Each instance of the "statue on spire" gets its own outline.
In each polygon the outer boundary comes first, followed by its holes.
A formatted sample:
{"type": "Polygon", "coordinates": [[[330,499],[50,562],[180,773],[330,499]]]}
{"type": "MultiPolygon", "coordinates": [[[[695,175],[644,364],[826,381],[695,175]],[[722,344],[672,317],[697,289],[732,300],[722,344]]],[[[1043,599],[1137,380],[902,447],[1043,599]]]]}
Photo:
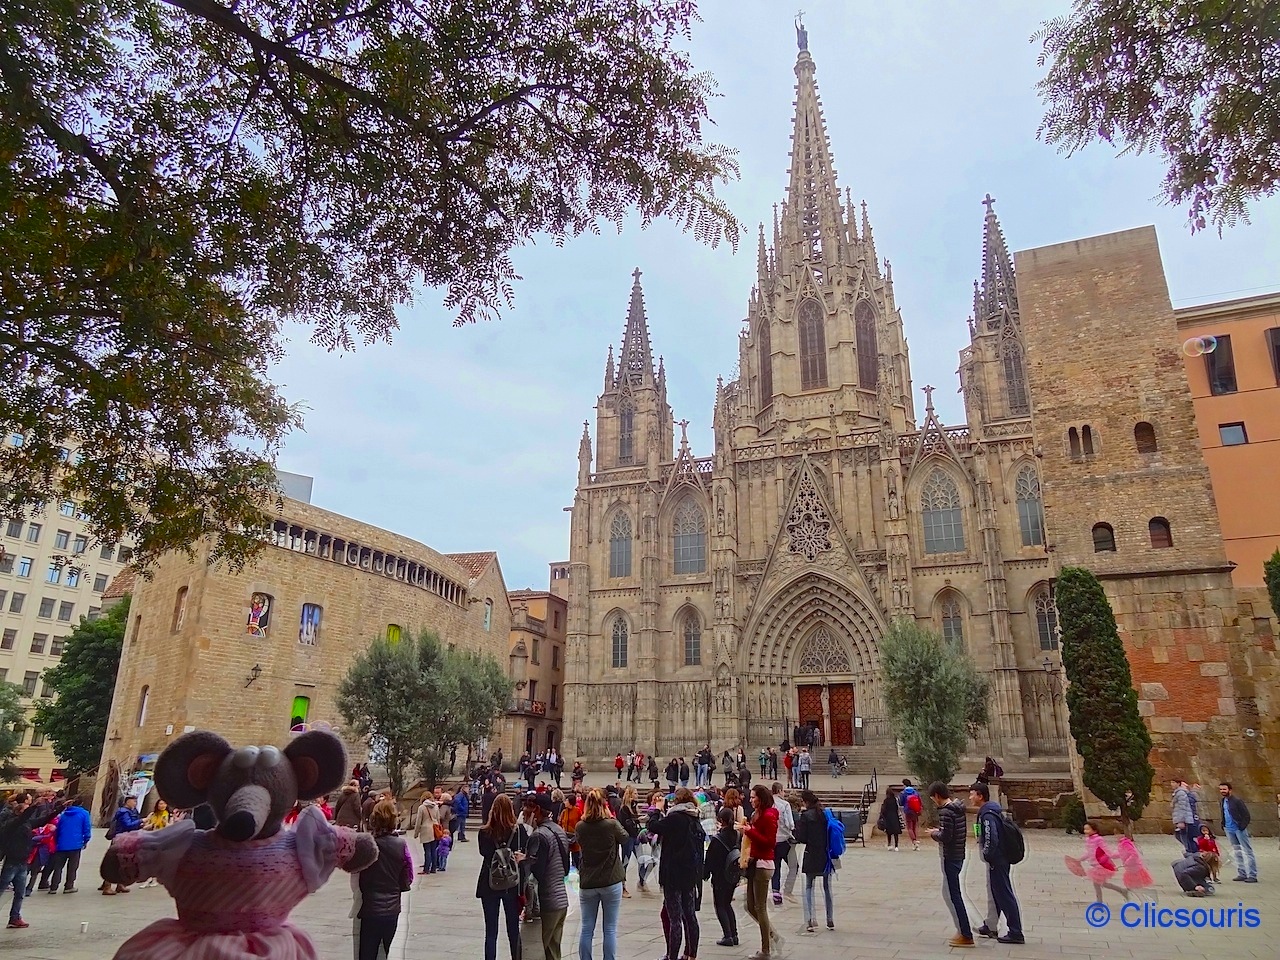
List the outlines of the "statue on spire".
{"type": "Polygon", "coordinates": [[[808,35],[803,23],[803,17],[804,13],[801,9],[796,16],[795,21],[798,49],[803,52],[808,51],[808,35]]]}

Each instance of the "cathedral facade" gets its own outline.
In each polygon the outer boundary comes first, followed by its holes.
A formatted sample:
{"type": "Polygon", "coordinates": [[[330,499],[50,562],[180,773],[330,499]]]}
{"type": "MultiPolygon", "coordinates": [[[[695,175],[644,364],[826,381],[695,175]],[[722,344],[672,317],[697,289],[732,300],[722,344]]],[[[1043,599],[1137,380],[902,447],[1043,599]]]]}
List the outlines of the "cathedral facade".
{"type": "Polygon", "coordinates": [[[661,756],[689,753],[706,742],[716,748],[773,746],[803,726],[816,741],[887,759],[896,754],[880,691],[878,641],[894,618],[912,618],[968,652],[993,681],[988,745],[1006,761],[1067,768],[1066,721],[1056,669],[1058,640],[1041,495],[1041,467],[1031,421],[1031,396],[1012,260],[990,201],[987,206],[970,341],[960,359],[968,425],[947,427],[937,417],[927,385],[918,417],[903,318],[895,303],[892,267],[877,251],[868,212],[839,189],[815,80],[815,64],[802,38],[787,196],[758,245],[758,276],[740,335],[737,377],[717,384],[712,455],[697,456],[668,404],[665,366],[653,359],[639,270],[635,274],[620,353],[609,350],[593,433],[584,423],[571,527],[564,750],[569,757],[604,758],[632,747],[661,756]]]}

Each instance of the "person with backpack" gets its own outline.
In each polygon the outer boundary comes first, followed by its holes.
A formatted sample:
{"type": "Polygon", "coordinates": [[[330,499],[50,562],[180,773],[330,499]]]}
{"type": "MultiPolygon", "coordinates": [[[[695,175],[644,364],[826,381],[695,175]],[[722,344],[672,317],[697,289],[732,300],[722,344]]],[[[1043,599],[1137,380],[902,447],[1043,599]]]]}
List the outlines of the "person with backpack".
{"type": "Polygon", "coordinates": [[[898,800],[887,788],[886,792],[877,821],[876,826],[885,835],[887,849],[898,852],[899,846],[899,840],[903,827],[903,816],[898,800]]]}
{"type": "Polygon", "coordinates": [[[728,806],[722,806],[716,814],[717,830],[712,835],[705,854],[704,879],[710,880],[716,916],[722,931],[722,938],[716,942],[716,946],[733,947],[739,946],[736,914],[733,907],[734,896],[741,877],[739,836],[735,828],[735,809],[728,806]]]}
{"type": "MultiPolygon", "coordinates": [[[[569,905],[565,882],[570,866],[570,841],[563,829],[550,818],[551,798],[546,792],[529,791],[524,794],[522,805],[526,823],[532,827],[525,851],[517,851],[513,856],[521,866],[521,878],[534,888],[542,926],[541,937],[545,960],[561,960],[561,939],[569,905]]],[[[526,919],[530,919],[528,905],[531,896],[526,895],[526,919]]]]}
{"type": "Polygon", "coordinates": [[[923,808],[922,800],[918,790],[913,786],[910,779],[904,779],[901,794],[901,800],[904,820],[907,834],[912,843],[913,850],[918,851],[920,846],[918,836],[918,824],[923,808]]]}
{"type": "Polygon", "coordinates": [[[598,913],[603,912],[603,960],[615,960],[617,949],[617,930],[625,874],[619,848],[631,838],[621,823],[611,815],[605,794],[597,788],[587,794],[583,816],[576,826],[575,839],[581,850],[579,895],[582,919],[579,943],[579,960],[590,960],[598,913]]]}
{"type": "Polygon", "coordinates": [[[835,930],[831,881],[834,865],[831,855],[829,819],[818,797],[811,790],[804,790],[800,795],[805,806],[795,827],[796,842],[804,844],[804,852],[801,868],[805,878],[803,897],[804,934],[811,935],[816,932],[814,913],[814,886],[818,876],[822,879],[827,929],[835,930]]]}
{"type": "Polygon", "coordinates": [[[500,794],[493,800],[488,817],[480,829],[478,844],[482,860],[477,882],[476,897],[481,900],[485,923],[484,960],[496,960],[499,912],[504,910],[511,960],[520,960],[520,909],[519,898],[520,870],[514,854],[527,846],[527,835],[517,825],[513,802],[506,794],[500,794]]]}
{"type": "Polygon", "coordinates": [[[1011,883],[1011,866],[1024,858],[1025,848],[1021,833],[1012,819],[997,802],[991,801],[989,785],[981,780],[971,786],[969,797],[971,805],[978,806],[978,832],[980,853],[988,868],[988,890],[996,908],[994,925],[986,921],[978,932],[986,936],[996,933],[997,942],[1007,944],[1025,944],[1019,905],[1011,883]],[[998,936],[998,922],[1000,913],[1004,915],[1008,929],[1006,934],[998,936]]]}
{"type": "Polygon", "coordinates": [[[678,787],[670,807],[666,810],[664,798],[657,798],[655,811],[651,813],[646,829],[660,838],[662,853],[658,866],[659,882],[663,892],[663,906],[668,918],[667,929],[666,960],[697,957],[700,929],[696,913],[701,896],[701,886],[704,875],[704,852],[705,834],[702,828],[694,795],[687,787],[678,787]]]}
{"type": "Polygon", "coordinates": [[[401,893],[411,890],[414,878],[414,865],[412,856],[404,839],[396,835],[397,816],[394,804],[389,800],[381,800],[373,809],[368,824],[378,849],[378,858],[372,865],[358,874],[359,907],[356,915],[359,921],[357,960],[378,960],[379,955],[388,956],[397,931],[402,900],[401,893]]]}
{"type": "Polygon", "coordinates": [[[749,821],[736,823],[736,827],[743,835],[743,842],[747,844],[747,912],[759,925],[762,949],[753,956],[753,960],[769,960],[773,953],[781,951],[785,941],[771,924],[768,912],[770,879],[775,867],[774,855],[778,829],[778,811],[775,807],[773,794],[768,787],[758,783],[752,790],[753,813],[749,821]]]}
{"type": "Polygon", "coordinates": [[[973,947],[975,943],[966,906],[963,899],[960,880],[966,854],[967,824],[964,800],[960,798],[952,799],[947,784],[937,780],[929,788],[929,794],[938,811],[939,826],[930,831],[931,838],[938,843],[942,869],[944,901],[950,909],[957,933],[947,942],[950,947],[973,947]]]}

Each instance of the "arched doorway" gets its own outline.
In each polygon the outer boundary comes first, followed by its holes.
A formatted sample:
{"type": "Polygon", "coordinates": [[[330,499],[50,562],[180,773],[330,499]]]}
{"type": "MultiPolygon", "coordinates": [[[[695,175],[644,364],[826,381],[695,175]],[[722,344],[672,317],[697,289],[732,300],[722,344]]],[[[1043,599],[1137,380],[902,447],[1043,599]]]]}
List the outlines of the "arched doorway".
{"type": "Polygon", "coordinates": [[[802,641],[795,663],[800,735],[798,742],[812,747],[821,745],[850,746],[854,744],[855,701],[854,670],[848,649],[826,623],[821,623],[802,641]]]}

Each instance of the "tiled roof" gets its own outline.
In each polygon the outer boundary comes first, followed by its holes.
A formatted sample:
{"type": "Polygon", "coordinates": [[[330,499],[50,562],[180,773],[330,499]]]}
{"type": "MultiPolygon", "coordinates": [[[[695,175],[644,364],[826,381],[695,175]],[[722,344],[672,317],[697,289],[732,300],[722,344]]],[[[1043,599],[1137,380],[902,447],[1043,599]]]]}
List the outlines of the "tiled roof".
{"type": "Polygon", "coordinates": [[[129,565],[120,571],[111,581],[102,595],[102,599],[118,599],[133,593],[137,582],[138,572],[136,567],[129,565]]]}
{"type": "Polygon", "coordinates": [[[497,556],[496,551],[447,554],[445,555],[455,561],[465,569],[472,580],[481,576],[486,568],[497,556]]]}

